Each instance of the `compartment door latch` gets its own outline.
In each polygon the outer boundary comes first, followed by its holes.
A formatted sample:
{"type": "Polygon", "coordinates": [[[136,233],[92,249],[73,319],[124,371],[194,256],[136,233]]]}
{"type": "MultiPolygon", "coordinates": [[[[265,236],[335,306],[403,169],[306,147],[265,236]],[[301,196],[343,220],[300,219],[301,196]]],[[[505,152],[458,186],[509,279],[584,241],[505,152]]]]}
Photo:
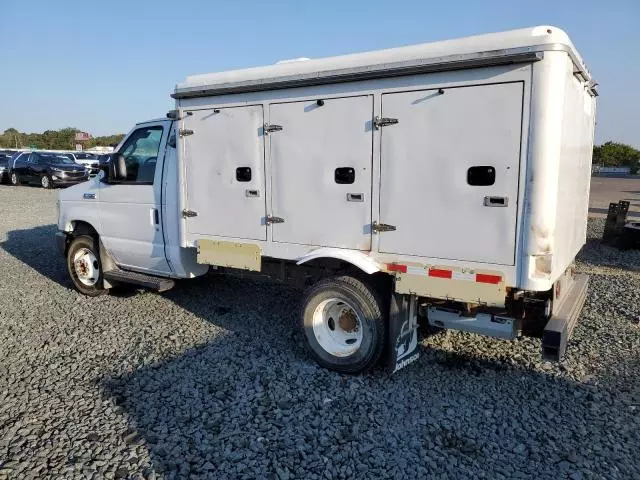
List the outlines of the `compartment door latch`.
{"type": "Polygon", "coordinates": [[[385,224],[374,221],[372,224],[371,229],[372,227],[372,232],[377,234],[378,233],[385,232],[396,231],[396,227],[392,225],[385,224]]]}
{"type": "Polygon", "coordinates": [[[269,133],[275,132],[283,130],[283,127],[280,125],[264,123],[264,133],[268,134],[269,133]]]}
{"type": "Polygon", "coordinates": [[[267,225],[279,223],[284,223],[284,219],[283,218],[269,215],[267,215],[266,220],[267,225]]]}
{"type": "Polygon", "coordinates": [[[374,125],[376,129],[386,126],[397,124],[400,122],[397,118],[392,118],[382,117],[376,116],[374,119],[374,125]]]}

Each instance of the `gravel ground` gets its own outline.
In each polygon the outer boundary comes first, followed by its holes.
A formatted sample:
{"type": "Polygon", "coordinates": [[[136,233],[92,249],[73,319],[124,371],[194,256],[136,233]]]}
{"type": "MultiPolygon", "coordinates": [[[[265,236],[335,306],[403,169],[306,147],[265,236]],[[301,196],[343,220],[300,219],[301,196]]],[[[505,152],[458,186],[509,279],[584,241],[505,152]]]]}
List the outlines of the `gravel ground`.
{"type": "MultiPolygon", "coordinates": [[[[2,186],[0,190],[0,446],[0,478],[307,478],[544,478],[640,478],[640,252],[620,252],[590,241],[581,254],[576,268],[592,275],[589,296],[566,359],[561,365],[540,362],[540,340],[500,341],[463,333],[444,332],[422,340],[420,361],[391,378],[382,369],[363,376],[341,376],[313,365],[295,328],[300,292],[263,281],[218,276],[184,282],[165,294],[132,292],[87,299],[72,291],[63,260],[54,252],[55,193],[35,188],[2,186]]],[[[589,226],[589,237],[599,237],[603,223],[595,219],[589,226]]]]}

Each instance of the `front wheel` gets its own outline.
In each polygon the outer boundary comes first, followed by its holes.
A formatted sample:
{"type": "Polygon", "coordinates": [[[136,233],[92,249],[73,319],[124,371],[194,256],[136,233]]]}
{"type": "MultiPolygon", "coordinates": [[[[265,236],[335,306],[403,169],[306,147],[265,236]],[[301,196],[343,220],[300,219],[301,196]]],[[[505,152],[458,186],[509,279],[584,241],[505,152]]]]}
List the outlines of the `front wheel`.
{"type": "Polygon", "coordinates": [[[41,185],[44,189],[48,189],[52,187],[52,182],[48,176],[46,174],[41,177],[41,185]]]}
{"type": "Polygon", "coordinates": [[[17,174],[18,173],[12,172],[10,178],[11,184],[15,186],[20,185],[20,180],[17,174]]]}
{"type": "Polygon", "coordinates": [[[97,296],[106,292],[103,285],[103,275],[99,255],[99,251],[95,239],[89,236],[77,236],[71,243],[68,249],[67,256],[67,265],[70,276],[76,289],[81,293],[88,296],[97,296]]]}
{"type": "Polygon", "coordinates": [[[322,367],[345,373],[359,373],[372,368],[379,360],[384,348],[386,335],[386,316],[383,302],[374,288],[353,277],[347,276],[339,276],[322,280],[310,288],[303,302],[302,311],[302,320],[304,332],[310,352],[322,367]]]}

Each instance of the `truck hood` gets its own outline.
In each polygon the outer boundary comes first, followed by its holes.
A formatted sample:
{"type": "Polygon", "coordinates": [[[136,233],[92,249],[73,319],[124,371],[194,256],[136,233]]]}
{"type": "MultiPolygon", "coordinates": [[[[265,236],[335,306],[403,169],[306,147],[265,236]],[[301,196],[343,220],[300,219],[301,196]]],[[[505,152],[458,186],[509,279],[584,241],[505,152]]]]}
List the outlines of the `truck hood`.
{"type": "Polygon", "coordinates": [[[85,202],[89,201],[94,202],[98,198],[99,186],[99,180],[102,175],[98,175],[86,181],[66,188],[59,191],[58,196],[59,202],[85,202]],[[94,194],[95,198],[89,199],[85,198],[85,194],[94,194]]]}

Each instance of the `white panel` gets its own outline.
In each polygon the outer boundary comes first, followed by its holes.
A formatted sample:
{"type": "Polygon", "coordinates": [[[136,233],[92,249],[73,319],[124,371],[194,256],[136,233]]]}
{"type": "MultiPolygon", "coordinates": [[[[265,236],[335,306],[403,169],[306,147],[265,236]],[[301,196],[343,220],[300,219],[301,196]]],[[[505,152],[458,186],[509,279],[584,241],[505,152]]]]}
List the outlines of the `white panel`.
{"type": "Polygon", "coordinates": [[[562,122],[558,172],[558,194],[555,218],[556,226],[553,237],[553,271],[550,278],[554,279],[561,275],[572,262],[586,240],[586,232],[591,174],[591,164],[593,148],[593,134],[595,114],[595,100],[581,82],[573,74],[570,59],[565,57],[566,65],[564,87],[564,101],[561,105],[562,111],[562,122]]]}
{"type": "Polygon", "coordinates": [[[197,212],[197,217],[187,218],[187,233],[194,234],[231,237],[246,239],[266,240],[265,206],[264,145],[262,129],[263,123],[262,105],[254,106],[201,110],[195,111],[185,118],[183,128],[193,130],[194,134],[184,137],[185,153],[184,159],[186,182],[187,209],[197,212]],[[251,167],[251,180],[247,182],[236,180],[236,169],[240,167],[251,167]]]}
{"type": "Polygon", "coordinates": [[[397,231],[380,233],[380,251],[393,253],[508,265],[514,264],[522,110],[523,82],[444,89],[442,94],[437,89],[382,95],[382,117],[398,118],[399,124],[382,127],[381,140],[381,175],[380,222],[397,226],[397,231]],[[492,186],[472,186],[467,183],[467,170],[473,166],[491,166],[496,169],[495,182],[492,186]],[[483,203],[486,196],[507,197],[507,207],[489,207],[483,203]]]}
{"type": "Polygon", "coordinates": [[[332,57],[282,63],[245,69],[189,76],[184,82],[178,84],[174,93],[179,95],[194,90],[202,91],[209,87],[241,87],[245,88],[249,85],[262,88],[267,84],[286,78],[300,81],[309,80],[317,81],[323,78],[341,75],[393,69],[403,66],[447,61],[457,65],[464,56],[480,59],[490,58],[500,52],[506,54],[516,51],[539,51],[565,49],[575,60],[576,66],[585,76],[589,75],[579,54],[566,33],[557,27],[545,26],[538,26],[521,29],[442,41],[332,57]]]}
{"type": "Polygon", "coordinates": [[[272,215],[285,219],[284,223],[273,224],[273,240],[279,242],[370,250],[372,139],[371,123],[373,108],[373,96],[356,97],[335,99],[324,99],[324,105],[320,106],[314,101],[296,102],[270,105],[270,124],[282,125],[283,131],[270,133],[272,174],[272,215]],[[354,184],[336,184],[335,179],[335,168],[350,167],[356,171],[354,184]],[[361,195],[362,201],[348,201],[348,194],[361,195]]]}

